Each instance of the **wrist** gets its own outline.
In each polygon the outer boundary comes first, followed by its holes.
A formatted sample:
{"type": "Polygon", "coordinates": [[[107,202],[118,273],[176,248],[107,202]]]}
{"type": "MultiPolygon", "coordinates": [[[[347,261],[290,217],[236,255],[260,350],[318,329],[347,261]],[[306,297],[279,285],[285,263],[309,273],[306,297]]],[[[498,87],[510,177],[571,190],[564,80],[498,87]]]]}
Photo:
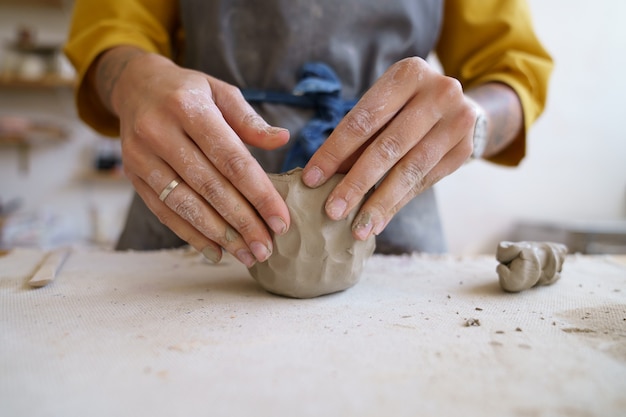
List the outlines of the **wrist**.
{"type": "Polygon", "coordinates": [[[95,77],[95,85],[100,99],[106,108],[113,114],[117,116],[119,115],[120,104],[124,98],[120,91],[120,84],[123,84],[122,78],[132,60],[136,57],[147,54],[146,52],[138,48],[127,46],[116,47],[104,52],[98,59],[96,66],[95,77]]]}

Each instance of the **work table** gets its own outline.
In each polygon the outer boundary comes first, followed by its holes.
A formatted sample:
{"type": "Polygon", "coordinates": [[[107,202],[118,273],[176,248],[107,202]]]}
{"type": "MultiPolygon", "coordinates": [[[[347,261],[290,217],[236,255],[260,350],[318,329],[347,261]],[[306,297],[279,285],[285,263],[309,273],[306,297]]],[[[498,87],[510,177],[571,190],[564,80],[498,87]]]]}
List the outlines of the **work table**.
{"type": "Polygon", "coordinates": [[[346,291],[314,299],[300,300],[276,296],[263,291],[240,264],[229,258],[214,266],[190,250],[121,253],[94,249],[75,249],[51,284],[34,290],[26,284],[44,253],[33,249],[16,249],[0,258],[0,414],[8,416],[351,416],[626,416],[626,263],[624,257],[568,255],[559,282],[513,295],[500,290],[493,256],[462,257],[429,255],[375,256],[369,259],[359,283],[346,291]]]}

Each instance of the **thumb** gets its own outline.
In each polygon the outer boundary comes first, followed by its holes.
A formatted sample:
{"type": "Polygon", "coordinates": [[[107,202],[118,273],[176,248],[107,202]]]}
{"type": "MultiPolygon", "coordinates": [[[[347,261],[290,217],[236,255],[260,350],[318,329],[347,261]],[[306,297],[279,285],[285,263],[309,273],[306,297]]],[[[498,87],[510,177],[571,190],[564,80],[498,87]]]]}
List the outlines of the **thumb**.
{"type": "Polygon", "coordinates": [[[245,143],[252,146],[268,150],[274,149],[284,145],[288,142],[290,134],[287,129],[269,125],[254,109],[245,99],[239,89],[233,86],[217,80],[218,85],[213,85],[213,94],[215,103],[222,113],[223,117],[229,125],[241,139],[245,143]]]}
{"type": "Polygon", "coordinates": [[[227,118],[227,122],[244,142],[249,145],[268,150],[274,149],[284,145],[289,141],[290,134],[288,130],[284,128],[276,127],[269,125],[248,103],[244,101],[249,108],[249,112],[232,121],[227,118]]]}

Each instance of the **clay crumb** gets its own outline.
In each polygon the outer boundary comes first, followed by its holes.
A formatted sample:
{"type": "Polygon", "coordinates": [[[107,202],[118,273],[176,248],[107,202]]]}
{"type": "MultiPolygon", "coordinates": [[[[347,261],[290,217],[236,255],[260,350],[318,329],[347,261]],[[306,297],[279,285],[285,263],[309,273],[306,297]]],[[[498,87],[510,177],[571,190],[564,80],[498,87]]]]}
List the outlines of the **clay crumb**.
{"type": "Polygon", "coordinates": [[[498,330],[494,332],[497,334],[504,334],[505,332],[501,330],[498,330]]]}
{"type": "Polygon", "coordinates": [[[475,310],[478,311],[483,311],[483,309],[479,307],[476,307],[475,310]]]}
{"type": "Polygon", "coordinates": [[[519,327],[518,327],[514,330],[517,332],[522,332],[522,329],[519,327]]]}
{"type": "Polygon", "coordinates": [[[468,327],[479,326],[481,325],[479,319],[471,318],[467,320],[466,319],[465,326],[468,327]]]}
{"type": "Polygon", "coordinates": [[[561,330],[567,333],[595,333],[595,331],[591,329],[585,328],[564,328],[561,330]]]}

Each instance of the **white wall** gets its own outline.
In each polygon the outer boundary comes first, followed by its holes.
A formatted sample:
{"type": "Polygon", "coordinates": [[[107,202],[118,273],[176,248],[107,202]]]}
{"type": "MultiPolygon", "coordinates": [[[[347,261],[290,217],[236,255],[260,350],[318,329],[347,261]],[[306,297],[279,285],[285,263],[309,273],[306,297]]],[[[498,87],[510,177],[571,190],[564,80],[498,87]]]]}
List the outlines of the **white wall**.
{"type": "MultiPolygon", "coordinates": [[[[607,0],[588,2],[569,0],[530,0],[537,32],[556,61],[547,110],[529,133],[528,156],[516,169],[498,167],[484,162],[473,162],[441,182],[438,189],[444,222],[451,252],[458,254],[492,253],[499,240],[505,239],[516,222],[523,219],[580,221],[621,220],[626,219],[626,118],[622,98],[626,91],[626,81],[622,74],[626,65],[626,27],[622,20],[626,13],[626,2],[607,0]]],[[[72,140],[66,144],[47,149],[35,150],[31,155],[31,170],[27,175],[18,170],[16,149],[0,147],[0,199],[21,198],[30,211],[45,208],[65,219],[69,218],[78,225],[77,234],[107,241],[116,236],[129,197],[129,189],[118,184],[81,182],[77,180],[89,165],[91,152],[100,138],[76,120],[69,90],[41,92],[0,89],[0,114],[27,112],[67,121],[73,131],[72,140]],[[91,231],[90,214],[93,207],[100,208],[100,231],[91,231]]],[[[12,37],[14,28],[21,23],[35,23],[40,29],[40,35],[50,38],[64,37],[68,13],[0,5],[0,40],[4,42],[12,37]]]]}
{"type": "Polygon", "coordinates": [[[520,166],[514,169],[495,166],[484,162],[473,162],[442,181],[438,187],[445,227],[451,252],[460,254],[493,253],[498,241],[506,238],[517,220],[584,222],[602,222],[626,219],[626,107],[623,103],[626,92],[626,26],[622,18],[626,15],[626,2],[607,0],[590,2],[566,0],[530,0],[538,35],[556,61],[546,111],[529,133],[527,156],[520,166]]]}

